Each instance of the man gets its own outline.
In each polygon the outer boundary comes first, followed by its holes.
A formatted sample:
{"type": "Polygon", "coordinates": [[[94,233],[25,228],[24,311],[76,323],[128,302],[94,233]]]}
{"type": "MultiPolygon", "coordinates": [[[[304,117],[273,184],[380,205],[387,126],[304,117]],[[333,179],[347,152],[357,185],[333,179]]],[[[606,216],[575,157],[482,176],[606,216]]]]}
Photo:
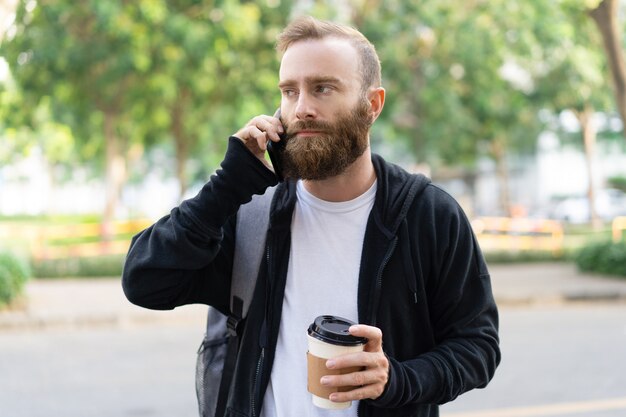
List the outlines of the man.
{"type": "Polygon", "coordinates": [[[369,339],[364,352],[342,356],[325,363],[328,368],[362,367],[360,371],[338,376],[324,376],[321,383],[330,386],[358,386],[353,391],[332,393],[331,402],[358,401],[357,405],[333,414],[345,416],[438,416],[438,404],[450,401],[467,390],[487,385],[499,363],[498,318],[487,269],[467,219],[456,202],[422,176],[411,175],[370,152],[368,131],[383,109],[386,91],[381,87],[380,64],[374,48],[362,34],[352,28],[302,17],[288,26],[279,38],[277,49],[283,54],[280,67],[281,119],[258,115],[229,139],[229,146],[220,169],[194,198],[186,201],[133,240],[124,271],[123,284],[126,295],[133,303],[155,309],[171,309],[182,304],[205,303],[228,312],[234,241],[234,219],[239,207],[278,182],[265,156],[267,141],[285,140],[284,173],[288,180],[278,186],[273,200],[265,256],[241,338],[240,350],[227,403],[226,415],[279,417],[327,415],[312,405],[306,386],[306,328],[318,315],[332,314],[358,321],[349,333],[369,339]]]}

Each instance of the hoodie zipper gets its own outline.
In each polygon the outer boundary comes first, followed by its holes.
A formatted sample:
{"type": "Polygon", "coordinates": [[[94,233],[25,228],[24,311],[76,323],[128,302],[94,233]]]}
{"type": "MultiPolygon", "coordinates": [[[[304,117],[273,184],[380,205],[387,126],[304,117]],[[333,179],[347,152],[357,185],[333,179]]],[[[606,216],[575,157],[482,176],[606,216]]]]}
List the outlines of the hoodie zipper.
{"type": "Polygon", "coordinates": [[[265,356],[265,347],[263,347],[258,361],[255,373],[254,381],[253,386],[253,394],[251,397],[251,405],[252,417],[257,417],[256,406],[256,397],[259,390],[258,385],[259,383],[259,379],[264,360],[265,356]]]}
{"type": "MultiPolygon", "coordinates": [[[[397,236],[392,240],[391,244],[384,257],[378,272],[375,283],[373,308],[371,314],[371,320],[370,322],[372,326],[376,326],[378,304],[379,304],[381,288],[382,288],[382,280],[383,272],[389,262],[392,255],[397,247],[398,238],[397,236]]],[[[357,417],[359,417],[360,413],[361,403],[360,403],[356,410],[357,417]]]]}

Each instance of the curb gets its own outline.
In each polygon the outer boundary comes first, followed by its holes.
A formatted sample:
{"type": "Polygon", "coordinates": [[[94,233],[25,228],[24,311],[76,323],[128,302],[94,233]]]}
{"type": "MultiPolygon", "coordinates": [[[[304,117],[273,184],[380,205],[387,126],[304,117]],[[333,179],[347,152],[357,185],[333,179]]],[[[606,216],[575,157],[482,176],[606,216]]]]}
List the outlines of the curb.
{"type": "Polygon", "coordinates": [[[537,296],[519,297],[496,297],[496,305],[501,308],[514,307],[544,306],[557,305],[584,304],[593,304],[608,303],[613,304],[626,303],[626,294],[616,293],[600,293],[594,294],[576,293],[568,294],[538,297],[537,296]]]}
{"type": "MultiPolygon", "coordinates": [[[[168,311],[156,311],[134,306],[127,301],[122,290],[119,277],[91,279],[35,280],[27,284],[24,297],[14,303],[12,309],[0,309],[0,331],[38,331],[46,329],[81,329],[102,327],[117,328],[152,325],[192,325],[203,331],[206,324],[207,306],[198,304],[181,307],[168,311]]],[[[579,273],[574,265],[559,263],[495,265],[491,268],[492,289],[498,308],[557,306],[573,304],[626,303],[626,281],[600,276],[579,273]]]]}
{"type": "Polygon", "coordinates": [[[195,305],[191,308],[168,311],[154,311],[131,306],[129,311],[120,312],[110,311],[69,313],[37,312],[30,312],[26,310],[16,310],[0,311],[0,331],[30,331],[53,330],[77,330],[93,328],[127,328],[131,327],[155,325],[159,326],[186,325],[198,326],[202,330],[206,324],[206,306],[195,305]]]}
{"type": "MultiPolygon", "coordinates": [[[[6,311],[0,312],[0,331],[30,331],[53,330],[82,330],[92,328],[123,328],[154,325],[164,326],[179,325],[189,325],[198,326],[199,330],[203,329],[206,323],[206,306],[195,306],[196,308],[188,310],[162,311],[152,311],[137,307],[137,312],[127,313],[105,312],[85,314],[35,314],[24,311],[6,311]]],[[[606,292],[575,292],[568,294],[549,296],[519,296],[509,297],[505,295],[495,296],[498,308],[533,307],[575,304],[610,303],[626,303],[626,293],[606,292]]]]}
{"type": "Polygon", "coordinates": [[[139,315],[133,316],[117,315],[112,313],[99,315],[68,317],[48,317],[19,315],[7,317],[0,313],[0,331],[30,331],[53,330],[77,330],[95,328],[124,328],[154,325],[164,326],[181,325],[199,325],[199,329],[203,329],[206,324],[206,316],[200,317],[190,317],[155,318],[148,315],[143,316],[139,315]]]}
{"type": "Polygon", "coordinates": [[[597,293],[573,293],[564,295],[563,297],[566,302],[626,302],[626,293],[612,292],[601,292],[597,293]]]}

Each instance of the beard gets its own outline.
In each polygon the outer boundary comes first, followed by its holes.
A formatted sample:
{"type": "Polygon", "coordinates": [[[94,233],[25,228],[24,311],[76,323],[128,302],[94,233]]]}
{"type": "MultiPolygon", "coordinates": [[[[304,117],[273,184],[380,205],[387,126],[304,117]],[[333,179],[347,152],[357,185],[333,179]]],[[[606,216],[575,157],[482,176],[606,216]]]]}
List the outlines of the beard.
{"type": "Polygon", "coordinates": [[[284,165],[283,170],[285,177],[309,180],[322,180],[342,173],[359,157],[365,152],[369,145],[369,132],[372,122],[372,116],[369,112],[368,102],[362,99],[351,111],[339,115],[334,123],[309,120],[298,121],[285,126],[287,134],[283,160],[284,165]],[[297,138],[296,133],[303,130],[311,130],[323,132],[318,135],[297,138]]]}

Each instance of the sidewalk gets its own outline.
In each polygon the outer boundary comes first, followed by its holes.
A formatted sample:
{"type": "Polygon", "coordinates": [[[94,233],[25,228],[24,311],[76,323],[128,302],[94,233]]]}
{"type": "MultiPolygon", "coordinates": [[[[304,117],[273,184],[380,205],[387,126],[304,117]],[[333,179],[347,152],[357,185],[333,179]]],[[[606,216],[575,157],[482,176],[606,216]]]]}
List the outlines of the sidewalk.
{"type": "MultiPolygon", "coordinates": [[[[0,310],[0,330],[33,330],[49,328],[78,328],[86,326],[126,326],[167,323],[190,323],[204,326],[207,307],[202,305],[184,306],[171,311],[153,311],[134,306],[127,301],[122,291],[119,278],[94,279],[31,280],[27,285],[24,302],[10,310],[0,310]]],[[[519,264],[495,265],[490,266],[494,294],[500,308],[511,306],[520,306],[576,302],[626,302],[626,280],[579,273],[573,264],[565,263],[519,264]]]]}
{"type": "Polygon", "coordinates": [[[575,264],[571,263],[537,263],[490,265],[489,268],[492,279],[493,291],[499,306],[526,304],[535,304],[581,302],[626,302],[626,278],[622,278],[579,272],[575,264]]]}
{"type": "Polygon", "coordinates": [[[205,324],[207,309],[206,305],[194,305],[179,307],[172,311],[154,311],[135,306],[128,302],[123,293],[120,278],[100,278],[84,279],[56,279],[32,280],[27,283],[24,301],[10,310],[0,310],[0,331],[8,329],[19,330],[34,330],[48,328],[78,328],[88,326],[129,326],[147,324],[197,322],[200,327],[205,324]]]}

